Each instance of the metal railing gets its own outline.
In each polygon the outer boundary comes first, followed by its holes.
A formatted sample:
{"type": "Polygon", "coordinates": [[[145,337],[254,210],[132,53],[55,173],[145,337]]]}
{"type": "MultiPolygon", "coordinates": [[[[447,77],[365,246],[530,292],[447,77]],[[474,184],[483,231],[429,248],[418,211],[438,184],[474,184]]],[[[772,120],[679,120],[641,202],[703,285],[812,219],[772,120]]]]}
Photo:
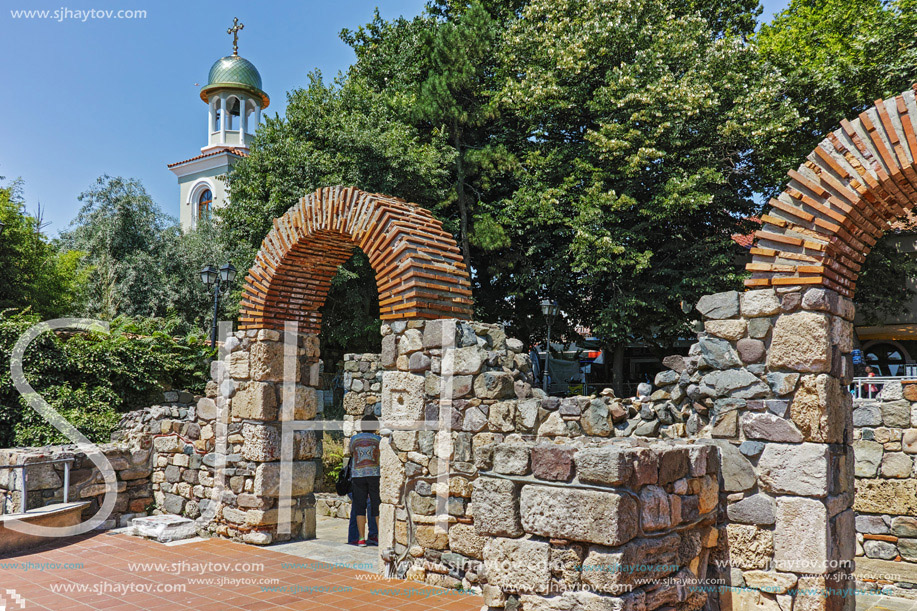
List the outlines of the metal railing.
{"type": "Polygon", "coordinates": [[[886,384],[908,380],[917,380],[917,376],[880,376],[868,377],[864,376],[862,377],[855,377],[849,388],[851,393],[855,399],[875,399],[882,390],[886,384]]]}
{"type": "MultiPolygon", "coordinates": [[[[0,465],[0,469],[20,469],[21,495],[21,501],[20,505],[21,513],[27,513],[27,508],[28,478],[26,468],[34,465],[64,463],[63,494],[62,502],[67,504],[69,495],[70,472],[71,464],[75,459],[71,457],[69,458],[64,458],[9,465],[0,465]]],[[[6,504],[4,499],[4,503],[0,504],[0,515],[5,514],[6,508],[6,504]]],[[[6,495],[10,495],[7,490],[6,495]]]]}

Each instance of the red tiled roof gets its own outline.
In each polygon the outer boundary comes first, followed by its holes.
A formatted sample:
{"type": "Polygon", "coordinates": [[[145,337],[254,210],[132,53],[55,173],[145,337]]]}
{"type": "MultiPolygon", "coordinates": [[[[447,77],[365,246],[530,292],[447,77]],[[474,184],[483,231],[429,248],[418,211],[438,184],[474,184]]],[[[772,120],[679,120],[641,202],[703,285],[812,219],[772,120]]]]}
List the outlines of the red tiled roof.
{"type": "Polygon", "coordinates": [[[190,162],[218,155],[226,152],[241,157],[246,157],[248,154],[245,149],[231,147],[217,150],[208,153],[202,154],[192,158],[170,164],[166,167],[170,168],[190,162]]]}
{"type": "Polygon", "coordinates": [[[753,246],[754,240],[754,233],[745,235],[741,234],[735,234],[731,236],[732,240],[741,247],[745,249],[749,249],[753,246]]]}
{"type": "MultiPolygon", "coordinates": [[[[753,248],[755,236],[754,232],[747,234],[733,234],[730,238],[738,245],[747,250],[753,248]]],[[[759,224],[761,223],[761,219],[756,216],[754,217],[750,217],[746,220],[759,224]]]]}

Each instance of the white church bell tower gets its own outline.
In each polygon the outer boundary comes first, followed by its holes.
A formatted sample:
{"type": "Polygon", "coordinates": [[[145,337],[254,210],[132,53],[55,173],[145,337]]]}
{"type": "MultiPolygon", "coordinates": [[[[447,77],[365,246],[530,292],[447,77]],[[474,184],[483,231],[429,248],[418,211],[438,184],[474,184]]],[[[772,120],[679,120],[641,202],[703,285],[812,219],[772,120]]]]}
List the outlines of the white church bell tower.
{"type": "Polygon", "coordinates": [[[207,84],[200,90],[200,98],[208,105],[207,124],[207,145],[201,148],[201,154],[167,166],[177,176],[180,189],[180,222],[184,232],[195,228],[201,219],[209,216],[213,209],[228,204],[223,177],[238,160],[247,155],[249,145],[260,122],[262,110],[268,107],[270,99],[262,89],[261,76],[253,64],[238,55],[238,34],[245,26],[236,18],[227,33],[233,35],[233,54],[219,59],[211,66],[207,84]]]}

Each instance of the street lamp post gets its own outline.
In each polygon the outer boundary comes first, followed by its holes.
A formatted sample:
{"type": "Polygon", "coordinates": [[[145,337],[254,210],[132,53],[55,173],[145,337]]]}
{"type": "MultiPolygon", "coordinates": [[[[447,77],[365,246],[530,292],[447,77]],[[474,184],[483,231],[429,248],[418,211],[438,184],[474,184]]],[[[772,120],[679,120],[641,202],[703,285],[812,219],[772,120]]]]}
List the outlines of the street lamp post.
{"type": "Polygon", "coordinates": [[[2,235],[6,225],[1,220],[0,223],[0,235],[2,235]]]}
{"type": "Polygon", "coordinates": [[[228,292],[232,283],[235,279],[237,271],[231,263],[226,263],[218,270],[212,265],[207,265],[201,270],[200,274],[201,280],[208,288],[212,287],[214,304],[212,329],[211,338],[211,349],[214,349],[216,345],[218,313],[220,296],[228,292]]]}
{"type": "Polygon", "coordinates": [[[550,357],[550,347],[551,327],[554,319],[559,311],[559,307],[556,301],[547,299],[541,301],[540,306],[546,322],[547,328],[547,340],[545,366],[543,374],[543,389],[546,394],[548,393],[548,372],[550,357]]]}

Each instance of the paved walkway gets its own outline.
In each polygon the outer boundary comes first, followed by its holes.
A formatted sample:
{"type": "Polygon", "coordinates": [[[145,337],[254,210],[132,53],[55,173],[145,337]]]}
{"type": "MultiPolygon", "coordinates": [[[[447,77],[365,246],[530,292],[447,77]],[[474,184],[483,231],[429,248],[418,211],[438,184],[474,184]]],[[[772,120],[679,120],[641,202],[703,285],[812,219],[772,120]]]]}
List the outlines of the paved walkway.
{"type": "Polygon", "coordinates": [[[96,533],[17,556],[0,559],[0,596],[8,611],[159,610],[193,609],[197,611],[235,610],[264,610],[443,611],[479,611],[483,599],[413,582],[383,579],[368,573],[313,560],[305,561],[287,553],[218,539],[198,539],[166,545],[122,534],[96,533]]]}
{"type": "MultiPolygon", "coordinates": [[[[347,520],[318,517],[317,540],[282,544],[262,548],[216,539],[197,539],[165,545],[121,534],[99,533],[69,540],[66,544],[0,560],[0,609],[6,604],[7,611],[152,610],[194,609],[199,610],[314,610],[479,611],[482,599],[412,582],[384,579],[374,574],[380,565],[377,548],[357,548],[346,544],[347,520]]],[[[886,596],[858,595],[856,611],[917,611],[917,601],[886,596]]]]}
{"type": "Polygon", "coordinates": [[[906,599],[896,597],[872,595],[858,595],[856,598],[856,611],[917,611],[917,600],[906,599]]]}
{"type": "Polygon", "coordinates": [[[274,544],[269,549],[290,554],[304,558],[326,562],[339,566],[380,574],[381,566],[378,547],[368,547],[362,548],[346,544],[349,520],[324,516],[318,516],[316,526],[317,538],[313,540],[274,544]]]}

